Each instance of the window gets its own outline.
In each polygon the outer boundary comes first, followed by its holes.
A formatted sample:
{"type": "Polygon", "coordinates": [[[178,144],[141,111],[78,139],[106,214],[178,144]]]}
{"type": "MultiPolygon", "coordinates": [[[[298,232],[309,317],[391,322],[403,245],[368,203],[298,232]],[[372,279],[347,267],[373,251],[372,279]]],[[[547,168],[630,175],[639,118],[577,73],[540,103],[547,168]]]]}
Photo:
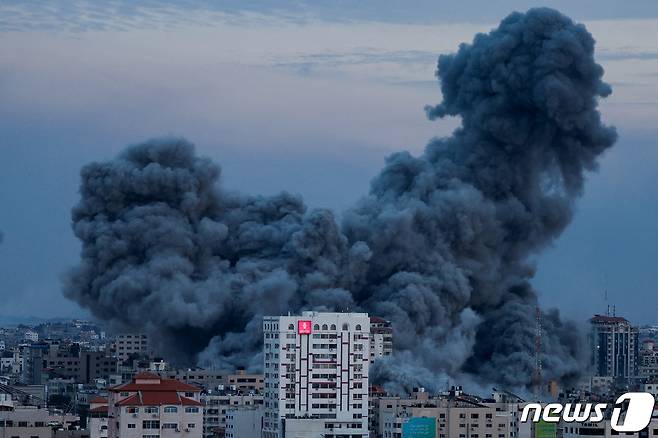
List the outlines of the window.
{"type": "Polygon", "coordinates": [[[178,412],[178,408],[175,406],[165,406],[164,409],[164,413],[176,413],[178,412]]]}
{"type": "Polygon", "coordinates": [[[199,408],[197,407],[186,407],[185,410],[186,413],[197,413],[199,412],[199,408]]]}
{"type": "Polygon", "coordinates": [[[319,324],[315,324],[313,327],[314,330],[319,330],[320,328],[319,324]]]}
{"type": "Polygon", "coordinates": [[[361,325],[359,324],[357,324],[355,328],[356,331],[358,331],[362,330],[361,325]]]}
{"type": "Polygon", "coordinates": [[[144,408],[144,412],[147,413],[158,413],[159,411],[159,407],[155,406],[148,406],[144,408]]]}
{"type": "Polygon", "coordinates": [[[191,429],[195,428],[196,424],[195,426],[195,423],[188,423],[187,426],[187,428],[191,429]]]}
{"type": "Polygon", "coordinates": [[[127,413],[137,413],[139,412],[139,408],[133,407],[127,407],[126,410],[127,413]]]}
{"type": "Polygon", "coordinates": [[[194,397],[194,393],[192,392],[186,392],[185,395],[185,397],[189,398],[193,398],[194,397]]]}
{"type": "Polygon", "coordinates": [[[345,330],[349,330],[349,325],[346,323],[345,322],[342,326],[342,330],[347,331],[345,330]]]}
{"type": "Polygon", "coordinates": [[[178,428],[178,424],[176,423],[163,423],[162,428],[163,429],[176,429],[178,428]]]}
{"type": "Polygon", "coordinates": [[[294,330],[294,326],[293,324],[289,324],[288,327],[289,330],[294,330]]]}
{"type": "Polygon", "coordinates": [[[327,324],[323,324],[322,326],[322,330],[326,331],[327,329],[328,331],[328,326],[327,324]]]}
{"type": "Polygon", "coordinates": [[[145,429],[159,429],[160,427],[160,421],[158,420],[144,420],[142,424],[142,428],[145,429]]]}
{"type": "Polygon", "coordinates": [[[128,425],[127,423],[127,428],[130,429],[134,429],[136,428],[136,424],[134,423],[129,423],[128,425]]]}

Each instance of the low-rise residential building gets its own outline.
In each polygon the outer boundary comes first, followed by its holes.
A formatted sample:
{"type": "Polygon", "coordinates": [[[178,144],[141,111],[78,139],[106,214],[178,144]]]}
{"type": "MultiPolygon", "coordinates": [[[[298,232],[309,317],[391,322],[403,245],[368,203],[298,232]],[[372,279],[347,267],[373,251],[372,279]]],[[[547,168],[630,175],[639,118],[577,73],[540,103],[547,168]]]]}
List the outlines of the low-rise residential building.
{"type": "Polygon", "coordinates": [[[171,379],[164,379],[153,373],[139,373],[130,382],[109,388],[108,409],[108,438],[201,438],[203,429],[203,406],[200,400],[201,388],[171,379]]]}
{"type": "Polygon", "coordinates": [[[49,414],[46,409],[29,406],[13,406],[9,409],[5,410],[0,410],[0,436],[10,438],[51,438],[52,434],[52,428],[48,425],[49,421],[49,414]]]}
{"type": "Polygon", "coordinates": [[[210,438],[214,436],[221,436],[227,428],[227,412],[231,409],[261,407],[263,404],[263,396],[254,394],[244,394],[233,391],[215,391],[201,394],[201,400],[204,406],[204,415],[203,420],[204,438],[210,438]]]}
{"type": "Polygon", "coordinates": [[[249,407],[231,408],[226,414],[226,421],[225,438],[261,438],[263,417],[263,410],[262,406],[256,407],[249,407]]]}
{"type": "Polygon", "coordinates": [[[411,426],[433,429],[435,438],[519,438],[519,420],[521,401],[495,395],[492,399],[485,400],[463,394],[458,387],[443,396],[431,397],[422,388],[415,391],[411,398],[389,397],[380,397],[375,400],[376,420],[375,428],[371,430],[371,437],[388,438],[404,436],[405,429],[411,426]]]}

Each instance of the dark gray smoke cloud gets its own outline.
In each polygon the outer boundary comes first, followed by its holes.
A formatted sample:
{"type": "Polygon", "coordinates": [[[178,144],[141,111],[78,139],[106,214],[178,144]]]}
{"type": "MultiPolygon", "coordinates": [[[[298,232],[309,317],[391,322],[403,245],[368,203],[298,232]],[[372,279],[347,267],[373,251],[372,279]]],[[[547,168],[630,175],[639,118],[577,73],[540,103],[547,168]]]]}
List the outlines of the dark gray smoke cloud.
{"type": "MultiPolygon", "coordinates": [[[[158,140],[130,147],[114,161],[90,164],[82,170],[81,201],[73,210],[74,231],[83,244],[81,264],[68,276],[66,294],[101,318],[122,327],[149,330],[167,347],[184,357],[223,366],[260,367],[260,316],[304,309],[365,310],[394,321],[396,357],[376,363],[372,376],[396,391],[419,385],[437,389],[447,378],[517,386],[528,385],[533,375],[536,295],[529,282],[535,272],[531,258],[557,238],[571,220],[575,201],[582,192],[585,172],[596,169],[598,157],[616,141],[615,131],[601,123],[596,100],[612,92],[602,80],[603,70],[593,59],[594,41],[585,28],[550,8],[509,15],[493,32],[477,35],[471,44],[462,44],[456,54],[440,56],[437,69],[444,101],[425,110],[431,119],[460,116],[462,124],[450,137],[432,140],[419,158],[403,151],[390,157],[365,198],[343,216],[341,226],[329,210],[308,210],[299,197],[285,193],[272,197],[247,196],[226,191],[218,183],[221,169],[207,159],[196,157],[192,145],[183,140],[158,140]]],[[[542,314],[544,378],[566,379],[583,367],[579,331],[553,310],[542,314]]]]}

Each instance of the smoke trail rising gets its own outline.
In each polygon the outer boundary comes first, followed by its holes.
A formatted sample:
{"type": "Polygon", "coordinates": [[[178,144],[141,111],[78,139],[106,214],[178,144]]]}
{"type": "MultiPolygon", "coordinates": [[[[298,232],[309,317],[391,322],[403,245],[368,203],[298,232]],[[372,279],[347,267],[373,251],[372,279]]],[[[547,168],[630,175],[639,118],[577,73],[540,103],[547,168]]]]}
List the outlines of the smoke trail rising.
{"type": "MultiPolygon", "coordinates": [[[[120,326],[149,330],[183,357],[213,362],[216,366],[260,367],[260,316],[304,309],[362,309],[392,320],[395,330],[396,358],[378,361],[372,376],[397,391],[421,384],[435,389],[443,377],[525,386],[532,378],[536,298],[529,281],[535,272],[531,258],[558,237],[572,218],[574,202],[582,193],[585,173],[597,168],[597,159],[616,139],[615,131],[601,123],[596,100],[612,92],[602,80],[603,70],[594,60],[594,40],[584,27],[555,11],[543,8],[509,15],[489,34],[480,34],[453,54],[440,56],[437,71],[444,101],[425,110],[431,119],[460,116],[462,124],[450,137],[432,140],[419,158],[403,151],[388,158],[384,169],[372,182],[370,192],[338,222],[328,210],[308,210],[299,198],[286,193],[271,197],[247,196],[224,191],[219,183],[220,167],[195,155],[192,145],[181,139],[156,140],[130,147],[114,161],[90,164],[82,170],[81,200],[73,210],[74,232],[83,244],[80,264],[68,277],[64,293],[102,318],[120,326]]],[[[563,379],[577,374],[583,358],[576,327],[551,310],[543,314],[545,377],[563,379]]]]}

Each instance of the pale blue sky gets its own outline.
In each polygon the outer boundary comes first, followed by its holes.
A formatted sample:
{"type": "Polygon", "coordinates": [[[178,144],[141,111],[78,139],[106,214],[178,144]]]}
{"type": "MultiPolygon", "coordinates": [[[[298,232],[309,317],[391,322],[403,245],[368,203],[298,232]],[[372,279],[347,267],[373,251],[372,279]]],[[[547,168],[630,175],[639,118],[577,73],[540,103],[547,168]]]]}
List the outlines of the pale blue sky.
{"type": "Polygon", "coordinates": [[[441,100],[432,72],[438,54],[455,50],[460,42],[469,41],[475,32],[488,30],[507,13],[537,5],[554,6],[584,22],[597,39],[598,57],[615,92],[602,107],[605,120],[619,128],[620,141],[603,159],[599,173],[591,175],[575,219],[562,238],[539,259],[535,283],[545,304],[554,305],[577,319],[606,309],[602,301],[604,288],[621,313],[640,323],[658,322],[658,146],[658,4],[653,0],[626,2],[611,1],[553,2],[496,1],[366,1],[304,2],[159,2],[59,3],[3,2],[0,6],[0,198],[0,229],[5,234],[0,250],[0,315],[68,316],[81,314],[77,306],[61,297],[59,275],[75,263],[79,247],[70,230],[69,211],[77,199],[78,170],[86,162],[111,158],[125,145],[160,135],[182,135],[196,143],[200,152],[221,162],[226,187],[254,193],[300,192],[311,206],[328,206],[339,212],[367,191],[369,181],[389,153],[404,148],[418,154],[430,137],[450,133],[458,121],[428,122],[421,108],[441,100]]]}

